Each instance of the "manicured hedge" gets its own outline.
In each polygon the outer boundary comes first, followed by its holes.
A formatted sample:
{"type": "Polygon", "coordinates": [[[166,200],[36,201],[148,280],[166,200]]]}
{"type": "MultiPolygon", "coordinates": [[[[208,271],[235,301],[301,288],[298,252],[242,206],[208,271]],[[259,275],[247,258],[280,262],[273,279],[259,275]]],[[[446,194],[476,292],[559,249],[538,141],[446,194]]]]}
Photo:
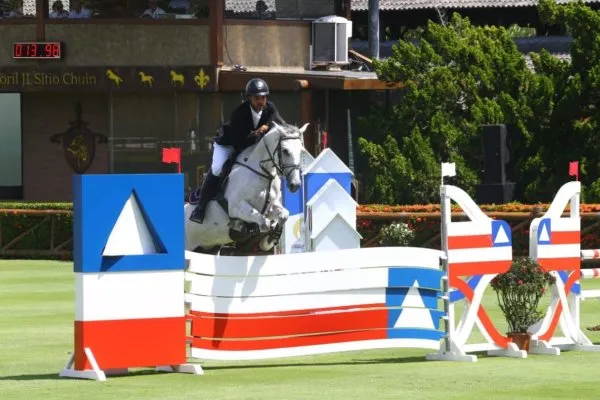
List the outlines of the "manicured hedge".
{"type": "MultiPolygon", "coordinates": [[[[72,203],[0,203],[0,258],[11,258],[72,259],[72,254],[72,209],[72,203]],[[6,248],[9,243],[28,230],[31,230],[18,241],[6,248]],[[61,244],[62,248],[57,249],[61,244]]],[[[357,229],[363,237],[362,246],[371,247],[379,245],[377,236],[382,226],[400,219],[408,223],[410,228],[415,230],[414,246],[440,249],[440,228],[439,209],[439,205],[431,205],[394,206],[376,205],[362,205],[358,207],[357,229]],[[423,218],[416,213],[435,213],[423,218]],[[378,213],[378,219],[370,218],[369,213],[378,213]],[[390,217],[381,217],[381,213],[390,213],[390,217]],[[402,216],[393,213],[407,213],[402,216]]],[[[513,247],[515,255],[526,255],[528,251],[529,226],[534,214],[523,217],[522,213],[542,213],[547,210],[548,204],[525,205],[521,204],[509,204],[505,205],[483,205],[479,207],[485,212],[520,213],[519,218],[507,218],[506,220],[513,228],[518,227],[513,233],[513,247]]],[[[600,248],[599,228],[586,229],[597,222],[595,213],[600,211],[600,204],[581,204],[582,220],[582,248],[593,249],[600,248]]],[[[457,207],[452,211],[460,211],[457,207]]]]}

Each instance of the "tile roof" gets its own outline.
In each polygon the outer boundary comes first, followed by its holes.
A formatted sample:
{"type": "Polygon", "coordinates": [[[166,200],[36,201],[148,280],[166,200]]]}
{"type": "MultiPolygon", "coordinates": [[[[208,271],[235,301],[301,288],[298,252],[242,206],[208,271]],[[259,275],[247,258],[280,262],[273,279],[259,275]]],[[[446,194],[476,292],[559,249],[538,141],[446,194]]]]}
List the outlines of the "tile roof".
{"type": "MultiPolygon", "coordinates": [[[[225,10],[228,12],[241,13],[245,13],[254,12],[256,9],[256,4],[257,0],[225,0],[225,10]]],[[[263,0],[268,7],[267,11],[276,11],[276,0],[263,0]]]]}
{"type": "MultiPolygon", "coordinates": [[[[429,9],[437,7],[444,8],[496,8],[527,7],[536,6],[539,0],[379,0],[379,9],[383,11],[421,9],[429,9]]],[[[228,12],[239,13],[249,13],[255,11],[256,0],[225,0],[225,8],[228,12]]],[[[351,0],[351,7],[353,11],[367,11],[369,0],[351,0]]],[[[276,0],[264,0],[268,7],[268,11],[276,11],[276,0]]],[[[557,3],[566,3],[576,1],[574,0],[557,0],[557,3]]],[[[600,2],[600,0],[584,0],[585,3],[593,3],[600,2]]]]}
{"type": "MultiPolygon", "coordinates": [[[[534,69],[531,59],[528,53],[533,52],[538,52],[545,49],[552,54],[556,58],[570,62],[570,46],[572,42],[572,37],[568,36],[540,36],[538,37],[530,37],[516,38],[515,43],[520,52],[524,54],[527,67],[533,71],[534,69]]],[[[368,45],[368,41],[362,40],[351,40],[351,48],[356,51],[368,57],[369,53],[368,45]]],[[[380,43],[380,59],[389,58],[392,54],[392,48],[396,41],[384,41],[380,43]]],[[[415,45],[419,42],[416,40],[411,40],[415,45]]]]}
{"type": "MultiPolygon", "coordinates": [[[[416,9],[433,8],[437,7],[442,8],[499,8],[535,6],[538,4],[538,0],[379,0],[379,10],[405,10],[416,9]]],[[[352,0],[352,11],[364,11],[368,10],[368,0],[352,0]]],[[[565,3],[574,2],[574,0],[557,0],[557,3],[565,3]]],[[[584,0],[585,3],[592,3],[599,2],[600,0],[584,0]]]]}
{"type": "MultiPolygon", "coordinates": [[[[535,37],[529,37],[515,38],[515,43],[520,52],[526,54],[530,52],[538,52],[542,49],[545,49],[551,53],[556,54],[568,54],[570,50],[570,46],[573,39],[569,36],[537,36],[535,37]]],[[[352,49],[366,56],[369,54],[368,41],[362,40],[350,39],[350,45],[352,49]]],[[[379,53],[380,58],[389,58],[392,54],[392,47],[398,41],[381,41],[379,53]]],[[[418,44],[418,40],[411,40],[414,44],[418,44]]]]}

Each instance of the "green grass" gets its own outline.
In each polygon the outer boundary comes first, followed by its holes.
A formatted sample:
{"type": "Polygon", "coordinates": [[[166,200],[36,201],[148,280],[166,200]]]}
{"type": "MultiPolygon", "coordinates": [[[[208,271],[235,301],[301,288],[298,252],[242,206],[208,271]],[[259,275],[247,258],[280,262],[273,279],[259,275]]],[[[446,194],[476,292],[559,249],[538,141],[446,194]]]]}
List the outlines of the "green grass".
{"type": "MultiPolygon", "coordinates": [[[[0,400],[17,399],[66,400],[125,399],[211,399],[412,399],[596,399],[600,398],[600,388],[597,375],[600,363],[600,353],[582,352],[565,352],[560,356],[531,355],[523,360],[483,356],[475,363],[429,362],[423,359],[430,350],[410,349],[366,351],[255,362],[203,362],[205,376],[157,373],[149,369],[140,369],[127,376],[109,378],[104,382],[57,378],[73,347],[74,279],[71,263],[40,261],[0,261],[0,400]]],[[[585,331],[585,327],[600,324],[600,301],[590,299],[582,303],[582,328],[594,342],[600,342],[600,332],[585,331]]],[[[505,325],[496,303],[495,294],[491,290],[486,294],[484,305],[503,333],[505,325]]],[[[600,288],[600,281],[583,281],[584,288],[600,288]]],[[[472,342],[480,340],[481,336],[475,332],[472,342]]]]}

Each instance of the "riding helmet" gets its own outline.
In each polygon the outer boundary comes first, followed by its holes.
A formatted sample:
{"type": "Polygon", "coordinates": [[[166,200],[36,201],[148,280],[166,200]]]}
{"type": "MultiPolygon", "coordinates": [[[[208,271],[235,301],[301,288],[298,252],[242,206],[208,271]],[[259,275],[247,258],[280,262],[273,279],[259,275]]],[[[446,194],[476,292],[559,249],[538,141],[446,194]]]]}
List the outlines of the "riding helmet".
{"type": "Polygon", "coordinates": [[[265,96],[269,95],[269,88],[266,82],[259,78],[256,78],[249,80],[246,86],[246,96],[265,96]]]}

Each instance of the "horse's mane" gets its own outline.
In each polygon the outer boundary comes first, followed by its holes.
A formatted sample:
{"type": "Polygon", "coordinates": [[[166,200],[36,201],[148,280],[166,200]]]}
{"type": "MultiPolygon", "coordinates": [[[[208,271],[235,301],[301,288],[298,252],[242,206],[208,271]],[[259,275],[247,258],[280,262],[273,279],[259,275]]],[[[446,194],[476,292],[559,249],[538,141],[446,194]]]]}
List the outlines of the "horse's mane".
{"type": "Polygon", "coordinates": [[[287,137],[298,136],[302,137],[302,135],[299,131],[298,127],[294,125],[289,123],[285,123],[281,124],[277,123],[277,124],[281,129],[283,136],[287,137]]]}

